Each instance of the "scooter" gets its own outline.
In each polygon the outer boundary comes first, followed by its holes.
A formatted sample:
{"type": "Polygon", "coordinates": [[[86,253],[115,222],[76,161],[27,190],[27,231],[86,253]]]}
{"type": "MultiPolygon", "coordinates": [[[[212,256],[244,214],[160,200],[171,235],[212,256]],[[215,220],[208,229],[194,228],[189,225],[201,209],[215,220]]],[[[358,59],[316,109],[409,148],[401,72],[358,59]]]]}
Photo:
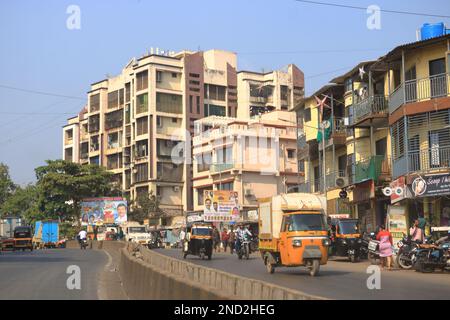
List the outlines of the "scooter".
{"type": "Polygon", "coordinates": [[[417,258],[413,266],[414,266],[415,270],[424,273],[429,273],[434,272],[435,269],[440,269],[443,271],[450,271],[450,241],[447,239],[445,242],[427,245],[427,247],[422,246],[417,252],[417,258]]]}

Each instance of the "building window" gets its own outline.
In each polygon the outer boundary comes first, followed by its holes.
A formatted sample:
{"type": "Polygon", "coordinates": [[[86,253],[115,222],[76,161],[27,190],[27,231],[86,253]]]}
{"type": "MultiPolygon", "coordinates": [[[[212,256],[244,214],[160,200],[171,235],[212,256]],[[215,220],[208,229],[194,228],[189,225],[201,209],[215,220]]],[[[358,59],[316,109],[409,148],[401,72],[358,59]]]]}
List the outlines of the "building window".
{"type": "Polygon", "coordinates": [[[345,80],[344,85],[344,91],[347,92],[351,92],[353,87],[353,82],[351,78],[349,78],[345,80]]]}
{"type": "Polygon", "coordinates": [[[90,160],[90,164],[100,165],[100,160],[99,156],[94,156],[96,157],[91,157],[90,160]]]}
{"type": "Polygon", "coordinates": [[[200,172],[209,171],[211,162],[211,153],[209,152],[210,153],[205,153],[196,156],[197,166],[197,172],[200,172]]]}
{"type": "Polygon", "coordinates": [[[309,108],[305,108],[304,111],[304,121],[307,122],[311,121],[311,109],[309,108]]]}
{"type": "Polygon", "coordinates": [[[197,96],[196,99],[196,106],[197,114],[200,114],[200,96],[197,96]]]}
{"type": "Polygon", "coordinates": [[[121,147],[122,143],[121,144],[122,132],[116,132],[108,134],[107,139],[108,139],[108,143],[107,145],[108,149],[113,149],[121,147]]]}
{"type": "Polygon", "coordinates": [[[189,97],[189,108],[191,114],[193,111],[193,97],[191,94],[189,97]]]}
{"type": "Polygon", "coordinates": [[[172,73],[172,78],[177,78],[177,73],[172,73]]]}
{"type": "Polygon", "coordinates": [[[142,164],[139,164],[135,166],[135,182],[143,182],[148,180],[148,164],[146,163],[142,164]]]}
{"type": "Polygon", "coordinates": [[[146,140],[141,140],[136,142],[136,147],[135,152],[136,150],[136,155],[135,153],[136,158],[140,158],[148,156],[148,141],[146,140]]]}
{"type": "Polygon", "coordinates": [[[214,115],[219,116],[226,116],[226,110],[224,106],[215,105],[209,104],[205,104],[205,117],[214,115]]]}
{"type": "Polygon", "coordinates": [[[136,76],[136,91],[138,91],[143,90],[148,88],[148,71],[142,71],[144,72],[137,73],[136,76]]]}
{"type": "Polygon", "coordinates": [[[148,117],[141,117],[136,120],[136,135],[140,135],[147,134],[148,132],[148,117]]]}
{"type": "Polygon", "coordinates": [[[295,157],[295,149],[287,149],[287,155],[288,159],[294,159],[295,157]]]}
{"type": "Polygon", "coordinates": [[[208,99],[214,100],[225,101],[225,99],[226,87],[222,86],[213,85],[209,84],[205,84],[205,88],[204,97],[208,99]]]}
{"type": "Polygon", "coordinates": [[[128,102],[130,101],[131,97],[131,85],[129,82],[125,84],[125,101],[128,102]]]}
{"type": "Polygon", "coordinates": [[[146,93],[138,96],[137,97],[136,114],[137,114],[149,111],[148,110],[148,94],[146,93]]]}
{"type": "Polygon", "coordinates": [[[233,190],[233,186],[235,184],[232,182],[228,182],[226,183],[216,184],[216,189],[219,190],[226,190],[231,191],[233,190]]]}
{"type": "Polygon", "coordinates": [[[170,118],[172,119],[172,123],[177,123],[178,121],[178,119],[176,118],[170,118]]]}
{"type": "Polygon", "coordinates": [[[156,97],[156,110],[162,112],[181,114],[182,112],[183,106],[182,97],[181,95],[169,94],[157,92],[156,97]]]}
{"type": "Polygon", "coordinates": [[[90,96],[90,112],[94,112],[100,110],[100,95],[99,93],[90,96]]]}
{"type": "Polygon", "coordinates": [[[115,108],[117,108],[119,105],[119,91],[108,92],[108,109],[115,108]]]}
{"type": "Polygon", "coordinates": [[[162,82],[163,74],[161,71],[156,71],[156,81],[157,83],[161,83],[162,82]]]}
{"type": "Polygon", "coordinates": [[[107,156],[107,169],[110,170],[118,169],[122,167],[122,154],[120,153],[116,153],[118,154],[115,154],[107,156]]]}
{"type": "Polygon", "coordinates": [[[105,114],[105,129],[108,130],[114,128],[118,128],[123,126],[123,113],[122,109],[116,111],[105,114]]]}

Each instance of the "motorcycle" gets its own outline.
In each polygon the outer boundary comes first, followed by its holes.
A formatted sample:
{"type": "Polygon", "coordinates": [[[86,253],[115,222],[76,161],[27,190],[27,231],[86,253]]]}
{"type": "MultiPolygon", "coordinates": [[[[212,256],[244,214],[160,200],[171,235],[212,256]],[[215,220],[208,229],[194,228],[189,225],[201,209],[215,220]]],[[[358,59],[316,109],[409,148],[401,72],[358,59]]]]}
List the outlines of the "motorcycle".
{"type": "Polygon", "coordinates": [[[83,251],[83,248],[85,251],[86,247],[87,249],[88,243],[87,239],[81,239],[80,242],[80,247],[83,251]]]}
{"type": "Polygon", "coordinates": [[[372,233],[364,235],[363,240],[363,246],[362,244],[364,254],[366,255],[369,260],[371,264],[377,264],[377,260],[381,259],[380,258],[379,251],[379,242],[380,241],[376,240],[376,236],[374,232],[372,232],[372,233]]]}
{"type": "Polygon", "coordinates": [[[399,267],[403,269],[411,269],[416,261],[417,256],[417,252],[419,248],[418,242],[412,240],[410,236],[405,235],[397,244],[399,250],[397,255],[396,262],[399,267]]]}
{"type": "Polygon", "coordinates": [[[450,271],[450,240],[447,238],[444,243],[439,241],[434,244],[421,245],[416,254],[417,258],[413,266],[414,266],[415,270],[424,273],[429,273],[434,272],[435,269],[440,269],[443,271],[450,271]]]}
{"type": "Polygon", "coordinates": [[[250,242],[251,242],[248,236],[249,235],[244,235],[242,239],[240,241],[240,247],[238,251],[237,250],[238,259],[242,259],[244,256],[248,261],[251,252],[250,251],[250,242]]]}

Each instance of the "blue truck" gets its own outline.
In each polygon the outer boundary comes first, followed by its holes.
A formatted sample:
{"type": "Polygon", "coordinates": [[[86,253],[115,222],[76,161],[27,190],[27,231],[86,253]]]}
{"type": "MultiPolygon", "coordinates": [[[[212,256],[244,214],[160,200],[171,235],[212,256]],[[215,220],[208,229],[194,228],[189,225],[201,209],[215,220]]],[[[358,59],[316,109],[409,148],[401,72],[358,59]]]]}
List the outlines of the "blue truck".
{"type": "Polygon", "coordinates": [[[35,230],[33,240],[34,247],[45,248],[43,247],[52,248],[58,247],[59,237],[59,222],[56,220],[48,220],[44,221],[36,221],[35,226],[35,230]]]}

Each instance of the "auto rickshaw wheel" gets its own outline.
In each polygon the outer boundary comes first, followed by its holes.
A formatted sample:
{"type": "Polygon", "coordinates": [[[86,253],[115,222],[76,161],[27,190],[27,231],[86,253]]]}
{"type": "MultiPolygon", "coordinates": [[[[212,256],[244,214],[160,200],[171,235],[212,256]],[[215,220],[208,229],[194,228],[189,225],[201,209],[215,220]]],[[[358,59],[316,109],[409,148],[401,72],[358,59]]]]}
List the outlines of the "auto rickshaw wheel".
{"type": "Polygon", "coordinates": [[[320,263],[318,259],[313,259],[315,260],[312,260],[309,267],[310,269],[310,275],[314,277],[315,276],[319,273],[320,265],[320,263]]]}

